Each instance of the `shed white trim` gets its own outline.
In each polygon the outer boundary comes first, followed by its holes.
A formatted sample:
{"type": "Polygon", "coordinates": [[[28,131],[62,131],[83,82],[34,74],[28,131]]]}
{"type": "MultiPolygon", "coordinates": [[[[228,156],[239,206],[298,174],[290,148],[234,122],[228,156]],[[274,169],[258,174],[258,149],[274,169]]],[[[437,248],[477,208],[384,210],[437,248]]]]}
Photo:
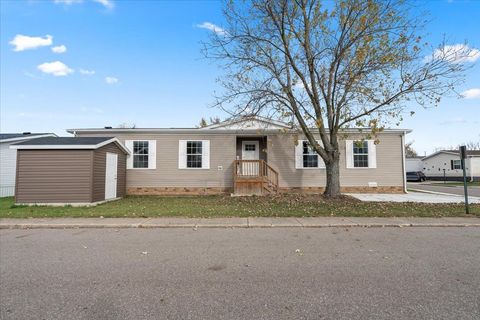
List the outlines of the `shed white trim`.
{"type": "Polygon", "coordinates": [[[130,152],[116,137],[111,139],[107,140],[97,144],[77,145],[11,145],[10,148],[13,149],[23,150],[24,149],[38,150],[53,149],[97,149],[111,143],[116,143],[125,153],[130,154],[130,152]]]}

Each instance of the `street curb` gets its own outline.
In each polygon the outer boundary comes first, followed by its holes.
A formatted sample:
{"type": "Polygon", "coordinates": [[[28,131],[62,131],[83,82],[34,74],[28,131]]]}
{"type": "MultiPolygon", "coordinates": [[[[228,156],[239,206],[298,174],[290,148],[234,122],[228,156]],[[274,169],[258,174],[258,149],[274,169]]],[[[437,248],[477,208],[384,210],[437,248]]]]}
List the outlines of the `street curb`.
{"type": "Polygon", "coordinates": [[[178,224],[163,225],[159,224],[150,225],[146,224],[0,224],[0,229],[83,229],[87,228],[98,229],[165,229],[169,228],[173,229],[177,228],[207,229],[222,228],[227,229],[240,228],[244,229],[273,228],[335,228],[387,228],[420,227],[480,227],[480,223],[467,223],[463,224],[453,223],[409,223],[391,224],[373,223],[369,224],[355,223],[350,224],[330,224],[294,225],[283,225],[261,224],[257,224],[253,226],[242,224],[200,224],[196,225],[178,224]]]}

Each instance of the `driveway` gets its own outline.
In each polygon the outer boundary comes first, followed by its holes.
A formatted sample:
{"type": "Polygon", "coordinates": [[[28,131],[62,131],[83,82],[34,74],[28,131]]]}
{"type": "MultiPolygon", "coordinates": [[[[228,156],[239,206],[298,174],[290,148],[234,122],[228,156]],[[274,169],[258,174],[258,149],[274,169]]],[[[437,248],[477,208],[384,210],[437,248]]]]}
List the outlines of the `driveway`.
{"type": "MultiPolygon", "coordinates": [[[[451,194],[437,194],[422,192],[418,192],[410,191],[405,194],[401,194],[363,193],[352,193],[347,195],[349,195],[363,201],[384,202],[407,202],[430,203],[459,203],[464,202],[464,198],[462,194],[462,196],[451,194]]],[[[480,203],[480,197],[469,197],[469,203],[480,203]]]]}
{"type": "Polygon", "coordinates": [[[480,249],[480,228],[427,228],[359,228],[205,229],[130,229],[0,230],[0,319],[378,319],[477,319],[480,312],[480,249]]]}
{"type": "MultiPolygon", "coordinates": [[[[410,183],[410,181],[407,185],[408,189],[413,189],[418,190],[438,192],[453,194],[463,196],[464,194],[463,186],[457,186],[445,184],[445,186],[441,185],[435,185],[428,183],[410,183]]],[[[480,186],[468,186],[468,192],[469,196],[480,197],[480,186]]],[[[440,182],[435,182],[438,183],[440,182]]]]}

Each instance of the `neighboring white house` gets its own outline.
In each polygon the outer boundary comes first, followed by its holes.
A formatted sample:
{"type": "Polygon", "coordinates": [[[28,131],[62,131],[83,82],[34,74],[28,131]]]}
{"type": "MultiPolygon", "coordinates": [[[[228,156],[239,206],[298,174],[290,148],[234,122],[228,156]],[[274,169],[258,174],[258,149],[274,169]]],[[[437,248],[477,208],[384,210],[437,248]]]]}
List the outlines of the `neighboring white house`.
{"type": "MultiPolygon", "coordinates": [[[[422,159],[423,168],[423,172],[427,177],[427,179],[436,180],[443,180],[445,176],[446,180],[463,180],[463,171],[461,165],[460,155],[458,150],[440,150],[422,159]]],[[[480,151],[467,151],[467,157],[465,160],[465,166],[467,178],[471,181],[480,181],[480,151]]]]}
{"type": "Polygon", "coordinates": [[[414,172],[423,171],[423,165],[422,161],[423,157],[407,157],[405,160],[406,173],[407,172],[414,172]]]}
{"type": "Polygon", "coordinates": [[[15,143],[26,141],[32,139],[43,137],[56,136],[54,133],[35,133],[25,132],[23,133],[0,133],[0,197],[13,196],[15,188],[16,160],[16,149],[10,149],[10,146],[15,143]]]}

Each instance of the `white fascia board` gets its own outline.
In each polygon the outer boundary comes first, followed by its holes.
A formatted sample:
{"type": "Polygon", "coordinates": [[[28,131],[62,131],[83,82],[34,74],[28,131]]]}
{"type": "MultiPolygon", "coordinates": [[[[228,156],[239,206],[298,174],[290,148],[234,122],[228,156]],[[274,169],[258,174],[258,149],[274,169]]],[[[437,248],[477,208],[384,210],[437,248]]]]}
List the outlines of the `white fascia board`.
{"type": "Polygon", "coordinates": [[[110,139],[95,145],[14,145],[10,146],[10,149],[29,150],[36,150],[55,149],[59,150],[72,149],[87,149],[94,150],[111,143],[116,143],[125,153],[130,154],[130,151],[116,138],[110,139]]]}
{"type": "Polygon", "coordinates": [[[17,142],[17,141],[34,139],[38,138],[49,137],[57,137],[57,135],[52,133],[53,134],[35,135],[28,135],[20,137],[13,138],[0,140],[0,143],[17,142]]]}
{"type": "MultiPolygon", "coordinates": [[[[123,129],[107,129],[99,128],[97,129],[94,128],[90,129],[67,129],[67,132],[75,134],[82,133],[93,133],[102,134],[109,133],[113,134],[130,133],[141,133],[164,134],[196,134],[209,135],[219,134],[221,135],[230,134],[245,135],[280,134],[280,133],[289,134],[301,133],[301,131],[290,129],[291,130],[279,129],[229,129],[215,130],[203,128],[145,128],[123,129]]],[[[379,134],[386,133],[394,133],[405,134],[412,131],[408,129],[385,129],[379,134]]],[[[340,132],[353,133],[369,133],[365,131],[362,132],[359,128],[354,128],[350,129],[344,129],[340,132]]],[[[312,128],[312,132],[318,129],[312,128]]]]}

